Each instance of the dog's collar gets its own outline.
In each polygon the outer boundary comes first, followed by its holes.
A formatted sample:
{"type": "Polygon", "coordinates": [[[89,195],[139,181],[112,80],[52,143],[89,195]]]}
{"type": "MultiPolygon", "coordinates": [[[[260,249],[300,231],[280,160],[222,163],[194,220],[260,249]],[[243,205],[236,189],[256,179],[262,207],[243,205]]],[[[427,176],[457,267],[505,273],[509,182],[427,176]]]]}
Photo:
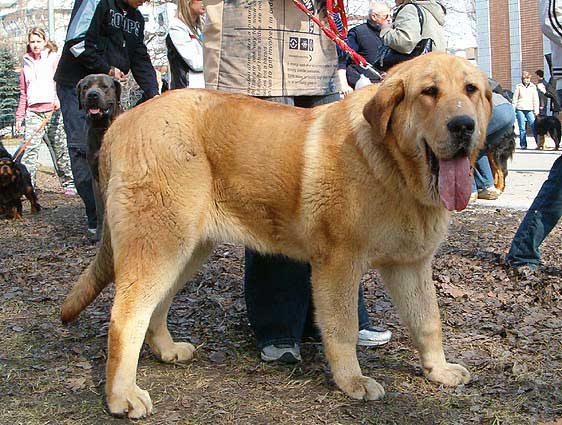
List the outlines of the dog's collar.
{"type": "Polygon", "coordinates": [[[8,160],[13,161],[13,158],[11,157],[8,156],[4,157],[0,157],[0,161],[4,160],[8,160]]]}

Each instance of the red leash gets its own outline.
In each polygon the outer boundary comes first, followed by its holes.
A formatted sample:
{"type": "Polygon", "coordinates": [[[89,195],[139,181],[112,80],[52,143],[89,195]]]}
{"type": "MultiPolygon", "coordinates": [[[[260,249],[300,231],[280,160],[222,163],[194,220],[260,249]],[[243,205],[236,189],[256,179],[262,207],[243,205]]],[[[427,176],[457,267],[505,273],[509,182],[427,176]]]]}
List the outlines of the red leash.
{"type": "Polygon", "coordinates": [[[309,17],[326,35],[330,39],[340,47],[345,53],[349,55],[352,61],[366,71],[372,74],[377,78],[382,79],[383,75],[375,69],[372,65],[368,63],[366,59],[351,48],[343,39],[347,34],[347,19],[343,2],[343,0],[336,0],[336,5],[334,8],[333,0],[327,0],[327,15],[329,24],[331,28],[326,27],[320,20],[311,13],[309,9],[297,0],[292,0],[295,5],[309,17]],[[343,28],[341,32],[338,30],[332,14],[335,12],[339,14],[342,20],[343,28]]]}
{"type": "Polygon", "coordinates": [[[344,0],[335,0],[335,6],[334,4],[334,0],[326,0],[327,14],[327,19],[330,26],[333,31],[337,34],[339,38],[344,39],[346,38],[348,29],[348,25],[347,16],[345,10],[344,0]],[[334,19],[334,13],[339,14],[342,22],[342,28],[341,33],[334,19]]]}

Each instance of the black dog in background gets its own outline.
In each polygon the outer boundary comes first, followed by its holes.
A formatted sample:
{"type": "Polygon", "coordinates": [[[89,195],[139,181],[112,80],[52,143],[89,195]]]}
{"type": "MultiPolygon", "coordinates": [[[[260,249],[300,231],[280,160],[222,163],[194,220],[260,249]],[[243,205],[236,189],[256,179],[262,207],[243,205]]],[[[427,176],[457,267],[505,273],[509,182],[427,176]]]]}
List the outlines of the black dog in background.
{"type": "Polygon", "coordinates": [[[5,214],[9,217],[15,219],[22,219],[22,196],[24,196],[30,201],[32,213],[37,213],[41,208],[38,202],[37,196],[33,188],[30,174],[25,166],[18,161],[14,161],[12,157],[0,141],[0,214],[5,214]]]}
{"type": "Polygon", "coordinates": [[[560,121],[557,117],[553,116],[537,115],[535,122],[535,128],[538,136],[538,140],[536,141],[538,149],[544,149],[545,137],[548,134],[553,140],[555,144],[555,150],[558,150],[559,148],[562,136],[562,126],[560,121]]]}
{"type": "Polygon", "coordinates": [[[100,240],[103,222],[104,206],[99,187],[99,153],[105,133],[113,121],[121,112],[120,103],[121,87],[120,82],[107,75],[103,74],[92,74],[82,79],[77,85],[77,95],[79,102],[79,109],[85,109],[88,126],[87,142],[88,144],[87,159],[93,176],[93,187],[96,207],[97,225],[96,240],[100,240]]]}
{"type": "Polygon", "coordinates": [[[512,158],[516,147],[515,138],[515,133],[513,127],[506,132],[503,136],[494,142],[487,143],[486,148],[488,157],[494,178],[494,183],[495,187],[503,192],[505,188],[505,179],[508,174],[507,162],[512,158]]]}

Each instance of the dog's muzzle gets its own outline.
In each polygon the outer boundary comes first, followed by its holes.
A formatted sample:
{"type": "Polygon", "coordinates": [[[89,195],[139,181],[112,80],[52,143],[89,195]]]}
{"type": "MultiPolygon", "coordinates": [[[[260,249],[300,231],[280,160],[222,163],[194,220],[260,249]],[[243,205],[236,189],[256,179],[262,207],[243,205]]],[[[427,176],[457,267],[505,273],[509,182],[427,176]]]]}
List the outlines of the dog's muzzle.
{"type": "Polygon", "coordinates": [[[475,128],[475,123],[474,119],[466,115],[461,115],[453,118],[447,123],[447,128],[451,136],[451,140],[455,144],[453,158],[458,158],[468,156],[471,150],[472,140],[475,128]]]}

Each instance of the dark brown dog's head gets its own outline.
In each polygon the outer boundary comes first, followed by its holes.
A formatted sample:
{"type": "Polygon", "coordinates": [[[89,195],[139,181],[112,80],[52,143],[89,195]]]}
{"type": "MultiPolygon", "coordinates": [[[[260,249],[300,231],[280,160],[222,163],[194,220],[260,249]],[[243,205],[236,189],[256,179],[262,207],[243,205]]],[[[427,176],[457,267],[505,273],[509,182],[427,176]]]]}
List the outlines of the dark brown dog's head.
{"type": "Polygon", "coordinates": [[[84,77],[77,85],[77,94],[79,102],[79,109],[85,109],[88,117],[92,119],[96,119],[109,118],[110,120],[117,116],[120,110],[120,105],[121,85],[118,81],[107,75],[103,74],[95,74],[84,77]]]}
{"type": "Polygon", "coordinates": [[[14,162],[12,157],[0,142],[0,187],[4,187],[9,185],[15,182],[19,174],[19,171],[14,162]]]}

